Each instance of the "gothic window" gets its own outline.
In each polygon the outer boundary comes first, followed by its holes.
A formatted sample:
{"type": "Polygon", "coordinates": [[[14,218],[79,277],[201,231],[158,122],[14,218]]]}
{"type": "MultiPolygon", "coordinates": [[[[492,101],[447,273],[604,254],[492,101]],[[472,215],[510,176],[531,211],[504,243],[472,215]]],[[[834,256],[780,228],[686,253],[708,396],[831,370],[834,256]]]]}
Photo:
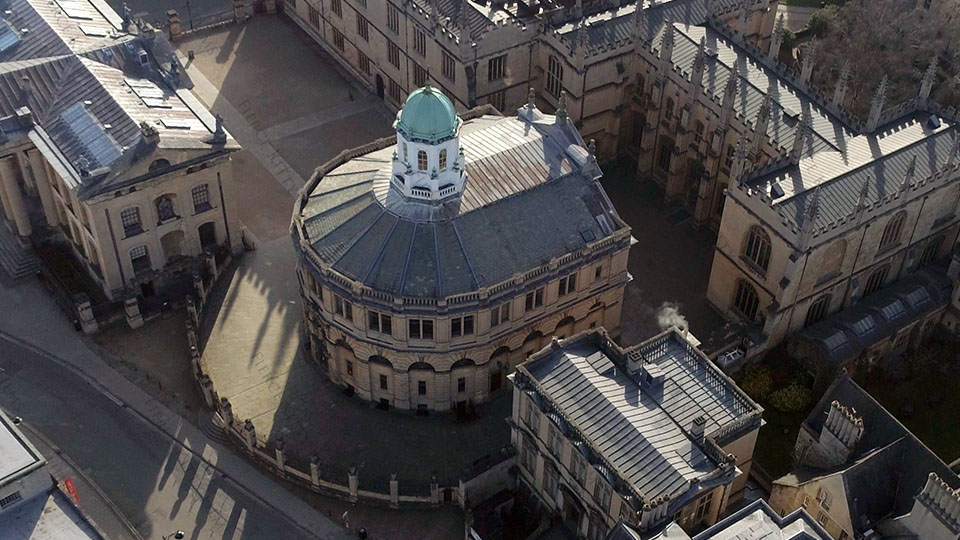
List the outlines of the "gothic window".
{"type": "Polygon", "coordinates": [[[423,67],[418,64],[414,63],[413,70],[414,86],[421,87],[425,85],[427,78],[427,71],[423,67]]]}
{"type": "Polygon", "coordinates": [[[131,207],[121,211],[121,220],[125,236],[129,237],[138,234],[143,231],[142,226],[139,209],[138,207],[131,207]]]}
{"type": "Polygon", "coordinates": [[[610,503],[612,492],[611,488],[602,477],[603,476],[598,474],[595,481],[594,490],[594,497],[595,501],[604,511],[608,510],[610,503]]]}
{"type": "Polygon", "coordinates": [[[388,41],[388,59],[391,64],[395,67],[399,69],[400,65],[400,53],[399,48],[396,44],[391,41],[388,41]]]}
{"type": "Polygon", "coordinates": [[[883,250],[893,246],[899,243],[903,228],[907,215],[906,211],[901,211],[889,220],[884,230],[878,250],[883,250]]]}
{"type": "Polygon", "coordinates": [[[427,155],[425,151],[421,150],[418,153],[418,169],[422,171],[426,171],[428,166],[427,155]]]}
{"type": "Polygon", "coordinates": [[[342,0],[331,0],[331,9],[338,17],[342,17],[342,0]]]}
{"type": "Polygon", "coordinates": [[[665,106],[664,113],[665,118],[669,120],[673,117],[674,104],[674,100],[671,98],[667,98],[665,106]]]}
{"type": "Polygon", "coordinates": [[[418,28],[414,28],[414,49],[420,56],[425,57],[426,55],[426,38],[425,34],[422,30],[418,28]]]}
{"type": "Polygon", "coordinates": [[[499,111],[503,111],[505,107],[505,89],[497,92],[493,93],[488,96],[488,102],[492,105],[499,111]]]}
{"type": "Polygon", "coordinates": [[[939,236],[930,240],[925,247],[920,259],[920,265],[927,265],[936,259],[944,240],[944,236],[939,236]]]}
{"type": "Polygon", "coordinates": [[[209,191],[208,184],[202,184],[194,187],[191,191],[192,200],[194,205],[195,213],[199,213],[211,208],[209,200],[209,191]]]}
{"type": "Polygon", "coordinates": [[[441,149],[439,156],[439,170],[445,170],[447,166],[447,149],[441,149]]]}
{"type": "Polygon", "coordinates": [[[320,28],[320,12],[313,6],[308,4],[308,12],[309,20],[312,26],[318,29],[320,28]]]}
{"type": "Polygon", "coordinates": [[[754,225],[749,229],[744,246],[744,257],[755,265],[765,273],[768,269],[771,250],[770,238],[767,234],[761,227],[754,225]]]}
{"type": "Polygon", "coordinates": [[[873,271],[868,278],[864,287],[862,296],[865,297],[881,288],[885,282],[889,272],[889,265],[883,265],[883,266],[873,271]]]}
{"type": "Polygon", "coordinates": [[[365,41],[369,41],[369,24],[366,18],[358,14],[356,23],[357,25],[357,32],[360,37],[365,41]]]}
{"type": "Polygon", "coordinates": [[[449,81],[454,82],[456,73],[456,64],[454,58],[448,53],[444,52],[442,58],[441,70],[444,77],[448,79],[449,81]]]}
{"type": "Polygon", "coordinates": [[[555,98],[559,98],[562,87],[563,69],[559,59],[555,56],[550,56],[548,60],[548,68],[546,80],[546,91],[555,98]]]}
{"type": "Polygon", "coordinates": [[[333,27],[332,31],[333,35],[333,40],[335,47],[341,51],[345,51],[345,39],[343,34],[337,29],[333,27]]]}
{"type": "Polygon", "coordinates": [[[694,135],[696,144],[698,148],[702,142],[705,129],[704,123],[697,121],[695,125],[694,135]]]}
{"type": "Polygon", "coordinates": [[[822,296],[812,303],[808,309],[804,324],[804,328],[810,326],[822,320],[826,314],[831,300],[831,295],[827,294],[822,296]]]}
{"type": "Polygon", "coordinates": [[[735,149],[733,145],[727,145],[726,153],[724,163],[726,168],[729,169],[732,167],[734,159],[735,153],[735,149]]]}
{"type": "Polygon", "coordinates": [[[734,308],[747,318],[752,321],[756,319],[759,303],[759,298],[755,288],[744,280],[738,280],[734,301],[734,308]]]}
{"type": "Polygon", "coordinates": [[[506,54],[492,58],[488,62],[488,81],[492,81],[500,79],[505,76],[505,72],[506,54]]]}
{"type": "Polygon", "coordinates": [[[674,145],[673,141],[664,137],[661,141],[657,163],[659,168],[664,171],[669,171],[674,145]]]}
{"type": "Polygon", "coordinates": [[[369,57],[362,52],[358,51],[358,66],[361,71],[367,75],[371,74],[371,68],[370,61],[369,57]]]}
{"type": "Polygon", "coordinates": [[[399,10],[391,4],[390,4],[388,8],[387,21],[388,19],[388,28],[395,34],[399,32],[399,10]]]}

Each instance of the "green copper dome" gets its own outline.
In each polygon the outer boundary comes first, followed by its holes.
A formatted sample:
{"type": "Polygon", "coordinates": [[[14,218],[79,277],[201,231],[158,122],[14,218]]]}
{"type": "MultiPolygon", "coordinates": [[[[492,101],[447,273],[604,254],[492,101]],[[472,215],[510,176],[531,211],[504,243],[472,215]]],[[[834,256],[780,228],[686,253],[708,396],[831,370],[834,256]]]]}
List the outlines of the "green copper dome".
{"type": "Polygon", "coordinates": [[[432,88],[428,83],[427,85],[412,92],[407,99],[401,110],[395,127],[405,138],[435,144],[456,135],[460,122],[453,105],[449,99],[441,92],[432,88]]]}

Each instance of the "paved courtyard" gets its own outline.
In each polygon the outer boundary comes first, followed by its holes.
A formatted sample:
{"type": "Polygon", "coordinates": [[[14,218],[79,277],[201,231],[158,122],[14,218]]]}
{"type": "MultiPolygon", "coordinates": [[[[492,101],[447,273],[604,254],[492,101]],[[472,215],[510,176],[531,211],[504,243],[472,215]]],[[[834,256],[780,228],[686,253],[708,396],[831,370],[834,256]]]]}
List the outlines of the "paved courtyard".
{"type": "MultiPolygon", "coordinates": [[[[361,488],[386,491],[389,473],[398,473],[401,494],[424,494],[433,473],[445,484],[455,482],[461,471],[475,460],[496,451],[508,438],[509,392],[479,409],[479,421],[458,424],[451,415],[420,417],[394,411],[383,412],[344,395],[300,355],[300,307],[295,268],[296,260],[287,231],[295,193],[316,166],[343,150],[392,133],[389,113],[376,99],[344,78],[325,54],[304,55],[305,36],[283,18],[262,17],[248,24],[190,38],[178,44],[181,54],[195,53],[187,68],[201,100],[224,117],[227,128],[246,149],[236,157],[239,215],[257,249],[243,257],[237,269],[221,283],[211,301],[204,339],[204,356],[219,393],[231,400],[236,416],[254,420],[259,438],[270,441],[282,435],[295,461],[316,453],[323,464],[323,476],[344,483],[348,466],[359,467],[361,488]]],[[[634,278],[625,300],[622,341],[631,345],[684,318],[694,333],[703,339],[722,325],[722,321],[706,304],[704,294],[714,247],[710,233],[695,232],[671,210],[659,204],[659,196],[637,187],[629,168],[610,168],[604,183],[615,205],[631,226],[638,241],[628,262],[634,278]]]]}

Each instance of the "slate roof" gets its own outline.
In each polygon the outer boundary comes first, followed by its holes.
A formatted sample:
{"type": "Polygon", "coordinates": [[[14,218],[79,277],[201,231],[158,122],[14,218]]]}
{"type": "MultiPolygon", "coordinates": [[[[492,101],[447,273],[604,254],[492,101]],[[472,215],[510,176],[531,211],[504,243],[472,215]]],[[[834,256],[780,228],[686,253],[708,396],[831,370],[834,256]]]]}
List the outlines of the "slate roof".
{"type": "Polygon", "coordinates": [[[755,404],[678,333],[672,330],[626,351],[619,351],[600,344],[602,337],[596,332],[581,334],[539,353],[516,369],[534,382],[537,392],[554,405],[562,417],[581,433],[591,448],[615,469],[614,473],[648,501],[661,495],[671,495],[671,507],[684,504],[696,492],[691,481],[698,478],[700,490],[707,489],[729,480],[717,460],[718,454],[692,439],[688,433],[694,418],[701,415],[707,420],[705,432],[708,436],[733,424],[755,418],[756,424],[744,424],[744,430],[759,426],[760,407],[755,404]],[[642,387],[626,369],[629,354],[642,354],[646,361],[659,367],[666,374],[661,391],[642,387]]]}
{"type": "Polygon", "coordinates": [[[850,359],[879,341],[886,339],[905,325],[924,316],[948,304],[951,298],[952,284],[949,278],[941,272],[925,269],[869,296],[854,306],[805,329],[798,338],[814,345],[826,359],[837,363],[850,359]]]}
{"type": "Polygon", "coordinates": [[[954,489],[960,486],[960,478],[936,455],[844,372],[831,385],[806,419],[805,424],[816,437],[822,430],[831,402],[836,401],[845,407],[851,407],[863,418],[864,431],[861,439],[846,465],[827,471],[805,467],[777,481],[787,483],[805,483],[818,477],[836,474],[842,474],[848,504],[856,531],[863,532],[881,519],[905,514],[911,510],[914,496],[921,491],[930,472],[934,472],[954,489]]]}
{"type": "Polygon", "coordinates": [[[413,0],[414,4],[425,12],[428,16],[432,17],[435,4],[439,12],[439,17],[447,31],[459,40],[461,31],[460,24],[461,10],[464,5],[467,10],[467,19],[471,38],[475,39],[494,26],[496,21],[507,17],[506,13],[501,10],[478,5],[471,1],[461,0],[413,0]]]}
{"type": "Polygon", "coordinates": [[[589,159],[573,123],[556,126],[552,116],[539,115],[533,124],[517,118],[488,116],[466,121],[461,129],[460,143],[465,152],[467,179],[465,190],[459,199],[438,205],[409,201],[390,187],[392,146],[350,161],[327,173],[314,188],[300,212],[306,237],[316,255],[335,270],[380,292],[413,297],[441,297],[465,293],[498,283],[627,229],[597,182],[601,171],[589,159]]]}
{"type": "Polygon", "coordinates": [[[184,88],[190,85],[163,34],[133,27],[133,34],[123,28],[123,22],[103,0],[0,0],[0,24],[6,24],[16,32],[18,40],[0,53],[0,121],[7,137],[27,135],[68,184],[78,185],[81,199],[93,196],[130,180],[128,172],[138,162],[148,162],[157,150],[175,150],[189,159],[238,148],[231,138],[226,145],[209,144],[215,125],[212,115],[184,88]],[[144,122],[158,130],[159,143],[152,145],[144,142],[140,125],[144,122]],[[26,105],[32,120],[18,124],[8,119],[19,116],[26,105]]]}

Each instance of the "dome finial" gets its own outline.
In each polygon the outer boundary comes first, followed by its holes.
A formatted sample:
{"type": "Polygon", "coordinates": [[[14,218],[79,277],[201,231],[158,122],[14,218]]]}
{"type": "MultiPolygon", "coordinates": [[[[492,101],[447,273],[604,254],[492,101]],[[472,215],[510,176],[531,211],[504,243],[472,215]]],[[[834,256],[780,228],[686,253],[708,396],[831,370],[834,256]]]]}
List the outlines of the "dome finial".
{"type": "Polygon", "coordinates": [[[432,89],[431,85],[429,81],[425,81],[423,88],[424,92],[427,93],[431,93],[432,89]]]}

